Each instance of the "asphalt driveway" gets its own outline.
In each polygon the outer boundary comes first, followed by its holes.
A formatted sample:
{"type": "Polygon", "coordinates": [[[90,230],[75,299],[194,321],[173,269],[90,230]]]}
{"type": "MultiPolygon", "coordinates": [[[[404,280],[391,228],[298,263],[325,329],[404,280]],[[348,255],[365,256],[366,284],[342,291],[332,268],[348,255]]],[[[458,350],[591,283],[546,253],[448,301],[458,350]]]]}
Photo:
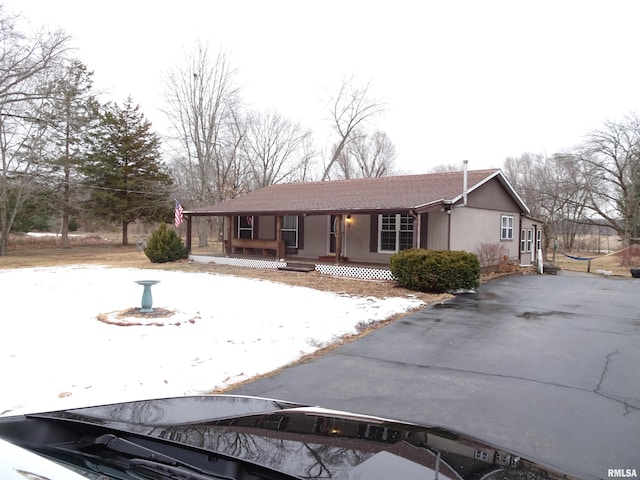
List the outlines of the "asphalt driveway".
{"type": "Polygon", "coordinates": [[[268,397],[448,427],[491,441],[587,478],[607,478],[607,469],[635,469],[640,475],[640,280],[608,278],[592,275],[563,272],[556,276],[531,275],[506,277],[482,286],[476,295],[462,295],[449,302],[422,310],[315,360],[285,370],[279,374],[242,386],[231,393],[268,397]]]}

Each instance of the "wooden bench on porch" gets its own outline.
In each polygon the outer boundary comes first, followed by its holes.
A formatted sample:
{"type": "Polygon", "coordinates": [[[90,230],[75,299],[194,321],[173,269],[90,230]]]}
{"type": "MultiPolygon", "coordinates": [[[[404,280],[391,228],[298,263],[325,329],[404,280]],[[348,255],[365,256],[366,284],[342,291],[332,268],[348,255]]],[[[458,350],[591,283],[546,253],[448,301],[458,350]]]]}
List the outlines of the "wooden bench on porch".
{"type": "MultiPolygon", "coordinates": [[[[241,248],[243,255],[247,255],[250,249],[262,250],[262,255],[267,256],[269,251],[274,251],[276,258],[284,258],[285,250],[285,244],[283,240],[253,239],[231,239],[231,248],[241,248]]],[[[224,240],[225,251],[231,253],[228,247],[228,240],[224,240]]]]}

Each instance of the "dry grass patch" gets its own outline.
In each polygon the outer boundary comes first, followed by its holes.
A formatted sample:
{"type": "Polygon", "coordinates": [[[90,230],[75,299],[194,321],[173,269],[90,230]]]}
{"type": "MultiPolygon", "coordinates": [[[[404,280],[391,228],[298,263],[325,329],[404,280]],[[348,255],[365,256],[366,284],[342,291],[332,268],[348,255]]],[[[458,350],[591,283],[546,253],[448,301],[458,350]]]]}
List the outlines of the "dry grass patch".
{"type": "Polygon", "coordinates": [[[583,253],[585,252],[567,254],[573,257],[584,258],[590,258],[592,261],[574,259],[562,254],[556,254],[556,260],[555,264],[562,269],[573,271],[587,272],[590,263],[590,273],[596,273],[600,270],[610,272],[612,275],[630,277],[630,268],[636,268],[640,267],[640,246],[633,246],[630,251],[625,249],[605,255],[601,255],[594,253],[583,253]],[[622,264],[625,259],[631,264],[626,266],[622,264]]]}
{"type": "Polygon", "coordinates": [[[0,269],[38,267],[51,267],[86,264],[122,268],[133,268],[223,274],[258,279],[349,295],[362,296],[371,296],[380,298],[401,297],[410,297],[417,298],[428,304],[441,301],[451,296],[416,292],[397,287],[394,281],[376,281],[327,276],[314,271],[308,273],[248,268],[211,264],[202,264],[185,261],[158,264],[150,262],[143,252],[138,252],[135,245],[108,245],[78,245],[66,249],[58,247],[13,249],[6,257],[0,257],[0,269]]]}

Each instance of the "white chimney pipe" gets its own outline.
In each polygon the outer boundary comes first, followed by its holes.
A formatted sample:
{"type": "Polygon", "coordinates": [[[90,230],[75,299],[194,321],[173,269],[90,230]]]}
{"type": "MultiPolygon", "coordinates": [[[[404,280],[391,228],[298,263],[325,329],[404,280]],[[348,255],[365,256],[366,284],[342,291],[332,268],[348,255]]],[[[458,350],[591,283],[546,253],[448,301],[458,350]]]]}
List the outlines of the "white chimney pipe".
{"type": "Polygon", "coordinates": [[[467,200],[468,178],[468,160],[463,160],[463,202],[462,206],[466,206],[467,204],[467,200]]]}

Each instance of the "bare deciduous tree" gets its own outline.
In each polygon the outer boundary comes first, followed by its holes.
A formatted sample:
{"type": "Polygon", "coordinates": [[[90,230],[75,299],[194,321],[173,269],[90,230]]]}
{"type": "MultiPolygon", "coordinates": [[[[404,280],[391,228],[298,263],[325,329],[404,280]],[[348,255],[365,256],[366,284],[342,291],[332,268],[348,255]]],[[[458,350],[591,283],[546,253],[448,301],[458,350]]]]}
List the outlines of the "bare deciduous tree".
{"type": "MultiPolygon", "coordinates": [[[[199,44],[191,55],[187,56],[184,64],[176,67],[169,72],[165,80],[165,97],[167,104],[165,111],[173,129],[174,159],[174,172],[182,189],[181,193],[190,208],[200,207],[219,202],[238,194],[243,182],[238,176],[243,174],[245,167],[239,164],[242,160],[239,147],[244,131],[244,126],[238,122],[239,91],[235,81],[235,73],[225,53],[221,51],[215,56],[211,55],[207,46],[199,44]]],[[[198,230],[200,247],[207,244],[207,226],[204,222],[198,230]]]]}
{"type": "Polygon", "coordinates": [[[366,178],[387,176],[393,174],[396,155],[395,146],[384,132],[378,130],[371,134],[356,134],[339,159],[337,163],[343,174],[344,178],[366,178]]]}
{"type": "Polygon", "coordinates": [[[37,116],[41,102],[35,105],[21,104],[16,102],[5,108],[0,116],[0,222],[1,229],[0,236],[0,256],[6,255],[9,234],[18,214],[25,203],[38,188],[45,183],[45,179],[41,174],[48,157],[45,143],[46,124],[31,120],[37,116]]]}
{"type": "Polygon", "coordinates": [[[330,114],[332,130],[337,139],[333,145],[330,158],[325,164],[322,176],[323,181],[329,179],[332,170],[341,157],[346,147],[354,138],[357,132],[363,130],[365,123],[373,117],[382,113],[385,109],[385,105],[381,102],[371,98],[370,93],[371,84],[367,83],[363,86],[356,86],[352,78],[343,81],[338,93],[330,101],[328,106],[330,114]]]}
{"type": "Polygon", "coordinates": [[[5,14],[0,5],[0,211],[0,256],[6,255],[8,236],[18,212],[31,193],[38,179],[37,174],[42,162],[46,158],[43,140],[48,124],[42,116],[45,100],[51,96],[53,87],[52,74],[56,67],[62,63],[68,50],[68,36],[61,31],[53,32],[41,31],[32,36],[25,35],[17,29],[16,18],[5,14]]]}
{"type": "Polygon", "coordinates": [[[456,172],[461,170],[461,168],[460,164],[457,164],[454,163],[450,164],[443,164],[437,165],[428,170],[432,173],[437,173],[456,172]]]}
{"type": "Polygon", "coordinates": [[[637,228],[640,218],[640,117],[636,114],[629,114],[619,121],[606,121],[601,129],[591,132],[579,150],[579,156],[584,171],[589,172],[592,180],[587,191],[588,195],[588,207],[615,229],[620,236],[623,246],[629,246],[633,238],[638,236],[637,228]]]}
{"type": "Polygon", "coordinates": [[[309,164],[315,153],[311,148],[311,130],[303,129],[299,124],[294,123],[275,112],[257,112],[249,114],[247,125],[247,134],[243,143],[243,147],[252,175],[252,188],[259,188],[286,181],[303,180],[309,164]]]}
{"type": "Polygon", "coordinates": [[[544,221],[543,227],[544,233],[544,252],[549,247],[549,243],[552,239],[560,237],[565,250],[572,251],[579,225],[585,222],[585,179],[574,157],[558,154],[548,157],[541,154],[525,153],[518,157],[508,158],[505,162],[503,168],[507,177],[531,211],[531,215],[544,221]]]}

